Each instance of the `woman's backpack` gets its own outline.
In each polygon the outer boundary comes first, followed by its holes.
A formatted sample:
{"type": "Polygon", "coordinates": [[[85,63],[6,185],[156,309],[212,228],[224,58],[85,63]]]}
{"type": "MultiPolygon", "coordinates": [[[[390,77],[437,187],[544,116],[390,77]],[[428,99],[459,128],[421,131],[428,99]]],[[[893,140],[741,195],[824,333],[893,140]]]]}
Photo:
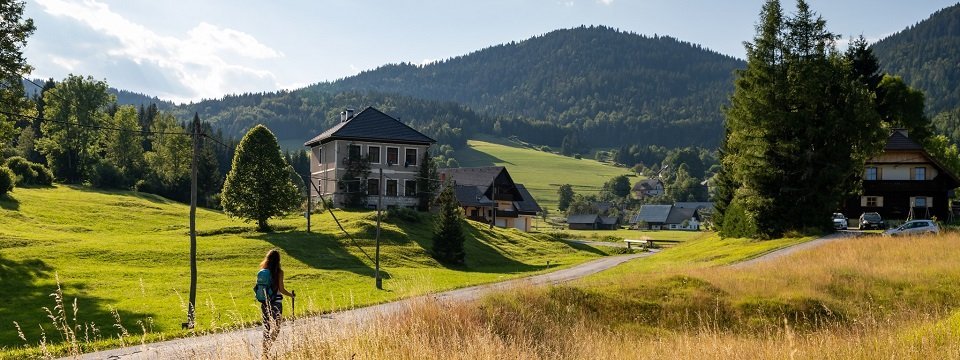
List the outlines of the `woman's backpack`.
{"type": "Polygon", "coordinates": [[[253,288],[257,302],[264,302],[274,298],[274,292],[272,284],[272,277],[269,269],[262,269],[258,271],[256,284],[253,288]]]}

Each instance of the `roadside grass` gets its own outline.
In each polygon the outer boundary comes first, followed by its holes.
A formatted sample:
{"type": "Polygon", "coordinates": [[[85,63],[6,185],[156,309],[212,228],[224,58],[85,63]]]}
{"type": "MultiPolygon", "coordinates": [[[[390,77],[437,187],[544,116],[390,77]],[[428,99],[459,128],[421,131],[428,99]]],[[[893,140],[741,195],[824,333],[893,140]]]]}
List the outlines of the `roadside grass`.
{"type": "MultiPolygon", "coordinates": [[[[58,186],[46,188],[17,188],[10,199],[0,200],[0,288],[8,290],[0,308],[0,358],[44,355],[40,343],[45,336],[46,350],[56,355],[68,350],[62,327],[79,334],[80,352],[188,335],[179,326],[185,319],[189,282],[188,206],[159,197],[131,192],[96,191],[81,187],[58,186]],[[63,293],[60,307],[50,295],[57,291],[59,281],[63,293]],[[45,307],[60,321],[55,325],[45,307]]],[[[198,209],[198,254],[197,331],[201,333],[246,326],[259,321],[259,310],[250,293],[256,268],[269,248],[281,249],[288,288],[298,291],[297,317],[378,303],[425,293],[513,278],[543,271],[547,260],[559,269],[606,254],[600,250],[583,246],[575,247],[513,230],[493,229],[468,221],[467,266],[446,268],[429,256],[433,223],[425,214],[408,221],[387,217],[382,232],[381,262],[385,291],[374,289],[373,264],[362,252],[374,256],[375,212],[336,211],[338,217],[357,240],[359,247],[341,233],[328,214],[313,215],[313,233],[306,233],[303,217],[297,216],[270,222],[278,231],[270,233],[254,232],[254,225],[226,217],[220,212],[198,209]]]]}
{"type": "Polygon", "coordinates": [[[799,358],[834,359],[939,359],[960,357],[960,297],[960,264],[956,260],[960,254],[960,234],[950,233],[938,236],[919,236],[894,239],[873,236],[837,241],[742,268],[715,266],[753,257],[776,248],[808,239],[764,241],[703,239],[691,241],[648,258],[640,259],[573,284],[546,288],[527,288],[495,294],[476,303],[452,305],[428,301],[401,315],[386,317],[371,326],[321,331],[294,340],[292,351],[283,355],[290,359],[321,358],[471,359],[544,358],[573,359],[616,358],[673,359],[768,359],[799,358]]]}
{"type": "Polygon", "coordinates": [[[492,166],[505,166],[515,182],[524,184],[540,205],[552,211],[557,211],[558,200],[557,189],[561,184],[571,184],[576,193],[587,194],[596,194],[604,183],[615,176],[629,175],[632,184],[640,179],[628,169],[617,167],[590,159],[577,159],[533,149],[506,139],[484,136],[468,141],[467,147],[456,151],[455,156],[461,167],[492,166]]]}

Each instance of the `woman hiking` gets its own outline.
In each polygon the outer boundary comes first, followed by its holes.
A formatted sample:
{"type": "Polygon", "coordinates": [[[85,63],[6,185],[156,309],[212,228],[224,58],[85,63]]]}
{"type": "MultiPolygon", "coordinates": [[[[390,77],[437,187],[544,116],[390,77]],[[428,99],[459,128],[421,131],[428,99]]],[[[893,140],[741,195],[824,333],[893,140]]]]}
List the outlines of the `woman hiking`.
{"type": "Polygon", "coordinates": [[[295,294],[287,291],[284,286],[284,274],[280,264],[280,254],[278,250],[274,249],[268,252],[260,265],[260,269],[257,275],[257,284],[254,288],[257,300],[261,303],[261,309],[264,328],[262,350],[263,358],[266,359],[272,342],[277,338],[282,320],[282,306],[283,294],[294,298],[295,294]]]}

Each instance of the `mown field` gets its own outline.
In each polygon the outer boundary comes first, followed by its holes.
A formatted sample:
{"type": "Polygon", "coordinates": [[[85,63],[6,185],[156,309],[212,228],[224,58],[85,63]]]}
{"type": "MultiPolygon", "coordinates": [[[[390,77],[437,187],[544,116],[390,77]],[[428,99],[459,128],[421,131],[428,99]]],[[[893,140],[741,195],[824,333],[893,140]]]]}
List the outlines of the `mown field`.
{"type": "Polygon", "coordinates": [[[540,229],[543,233],[555,234],[568,239],[585,239],[607,241],[621,241],[625,239],[644,239],[685,241],[694,240],[710,236],[714,233],[710,232],[702,231],[662,230],[634,230],[628,229],[606,230],[575,230],[565,229],[556,231],[550,230],[540,229]]]}
{"type": "Polygon", "coordinates": [[[761,241],[713,238],[693,240],[650,257],[637,260],[571,284],[540,289],[524,289],[496,294],[476,303],[451,306],[428,301],[404,314],[387,318],[372,326],[354,328],[334,342],[323,340],[328,333],[317,333],[294,341],[293,348],[284,358],[301,359],[314,357],[371,359],[385,357],[398,359],[545,358],[568,359],[629,358],[662,359],[960,359],[960,265],[955,261],[960,254],[960,233],[937,236],[922,236],[893,239],[873,236],[838,241],[745,267],[726,267],[722,265],[752,257],[808,238],[761,241]]]}
{"type": "Polygon", "coordinates": [[[558,200],[557,189],[561,184],[571,184],[575,192],[586,194],[596,194],[604,183],[615,176],[630,175],[631,184],[640,179],[627,169],[617,167],[590,159],[577,159],[524,147],[520,144],[503,139],[485,137],[477,140],[469,140],[466,148],[456,151],[455,156],[461,167],[490,166],[505,166],[515,182],[524,184],[541,206],[555,212],[558,200]]]}
{"type": "MultiPolygon", "coordinates": [[[[128,192],[102,192],[79,187],[58,186],[49,188],[17,188],[10,199],[0,199],[0,288],[7,290],[0,311],[0,358],[36,354],[44,334],[52,352],[64,341],[44,307],[57,315],[62,309],[67,326],[75,330],[83,351],[184,335],[179,326],[184,320],[189,286],[188,206],[155,196],[128,192]],[[52,296],[60,282],[66,307],[57,310],[52,296]]],[[[215,331],[258,322],[259,312],[251,291],[258,265],[269,248],[281,249],[288,287],[298,292],[297,316],[377,303],[427,292],[455,288],[541,272],[547,261],[564,267],[603,255],[599,249],[574,247],[512,230],[490,229],[469,224],[466,268],[445,268],[429,256],[433,223],[427,216],[388,217],[383,227],[382,268],[385,274],[384,291],[374,289],[373,264],[363,253],[374,254],[375,213],[337,211],[347,230],[357,238],[359,248],[339,231],[329,214],[313,215],[314,232],[306,233],[302,215],[273,222],[278,230],[272,233],[255,233],[254,226],[213,211],[199,210],[198,215],[198,263],[199,273],[197,321],[198,331],[215,331]]]]}

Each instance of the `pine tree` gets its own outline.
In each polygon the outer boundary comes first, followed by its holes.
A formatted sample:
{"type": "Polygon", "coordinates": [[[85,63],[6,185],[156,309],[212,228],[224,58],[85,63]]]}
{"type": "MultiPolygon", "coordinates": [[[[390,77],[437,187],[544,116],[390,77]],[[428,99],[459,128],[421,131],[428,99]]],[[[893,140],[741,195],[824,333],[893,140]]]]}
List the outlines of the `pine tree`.
{"type": "Polygon", "coordinates": [[[416,181],[418,194],[418,209],[421,211],[428,211],[435,193],[439,187],[439,178],[437,166],[429,152],[425,151],[422,157],[418,173],[418,177],[416,181]]]}
{"type": "Polygon", "coordinates": [[[264,125],[257,125],[244,136],[237,147],[232,166],[223,187],[221,203],[225,213],[230,216],[242,218],[248,221],[257,221],[258,231],[269,231],[268,218],[281,216],[300,208],[302,197],[295,184],[291,181],[287,163],[283,158],[276,137],[264,125]]]}
{"type": "Polygon", "coordinates": [[[443,263],[455,265],[463,265],[465,258],[464,243],[466,239],[463,227],[463,215],[459,203],[456,198],[453,185],[447,184],[441,192],[439,198],[440,211],[436,218],[432,249],[434,258],[443,263]]]}
{"type": "Polygon", "coordinates": [[[570,184],[562,184],[558,189],[558,209],[563,212],[567,211],[568,208],[573,200],[574,196],[574,192],[570,184]]]}

